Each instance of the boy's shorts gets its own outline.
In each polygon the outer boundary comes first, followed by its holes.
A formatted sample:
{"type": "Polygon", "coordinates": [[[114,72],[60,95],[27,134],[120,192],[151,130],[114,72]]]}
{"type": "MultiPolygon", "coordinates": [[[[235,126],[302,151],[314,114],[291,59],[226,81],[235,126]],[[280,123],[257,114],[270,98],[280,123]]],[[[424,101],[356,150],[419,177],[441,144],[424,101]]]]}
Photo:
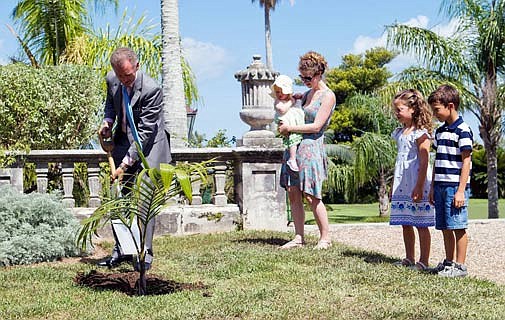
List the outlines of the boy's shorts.
{"type": "Polygon", "coordinates": [[[435,183],[434,188],[435,214],[435,228],[438,230],[446,230],[467,229],[468,223],[468,202],[470,195],[470,190],[466,189],[464,193],[465,199],[465,205],[459,208],[455,208],[453,201],[454,196],[458,188],[457,186],[442,186],[435,183]]]}

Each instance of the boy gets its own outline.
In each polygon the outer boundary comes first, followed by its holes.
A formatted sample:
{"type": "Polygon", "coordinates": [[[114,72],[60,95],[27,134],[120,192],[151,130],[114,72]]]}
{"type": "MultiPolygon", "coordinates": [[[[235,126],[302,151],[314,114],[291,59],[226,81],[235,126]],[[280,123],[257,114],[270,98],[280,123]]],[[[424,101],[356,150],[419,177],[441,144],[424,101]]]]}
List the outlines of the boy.
{"type": "Polygon", "coordinates": [[[458,114],[458,109],[460,100],[458,90],[448,85],[442,85],[429,96],[428,101],[436,118],[444,124],[435,131],[434,146],[436,153],[432,182],[429,197],[431,203],[435,205],[435,229],[442,230],[446,257],[435,269],[441,277],[463,277],[467,275],[467,269],[465,263],[468,240],[466,231],[468,222],[468,213],[467,209],[470,190],[471,152],[472,154],[473,135],[471,129],[458,114]]]}

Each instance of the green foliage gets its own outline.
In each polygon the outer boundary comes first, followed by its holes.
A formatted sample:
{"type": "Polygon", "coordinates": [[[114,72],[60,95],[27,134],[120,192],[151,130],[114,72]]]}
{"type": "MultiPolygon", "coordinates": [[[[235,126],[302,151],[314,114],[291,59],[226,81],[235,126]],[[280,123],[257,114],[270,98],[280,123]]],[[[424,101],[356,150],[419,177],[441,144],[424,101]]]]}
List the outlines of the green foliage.
{"type": "Polygon", "coordinates": [[[40,149],[66,149],[77,148],[86,143],[95,132],[102,101],[100,86],[101,79],[89,68],[81,66],[64,65],[39,69],[20,64],[13,64],[5,66],[0,66],[0,124],[0,149],[13,150],[40,149]]]}
{"type": "Polygon", "coordinates": [[[235,142],[235,137],[229,138],[226,135],[226,129],[219,129],[215,136],[208,141],[207,143],[207,147],[231,147],[233,142],[235,142]]]}
{"type": "Polygon", "coordinates": [[[47,64],[58,65],[60,57],[65,51],[70,41],[76,37],[84,33],[88,27],[87,23],[88,19],[88,3],[96,9],[104,9],[108,3],[118,8],[118,0],[63,0],[53,1],[19,0],[13,11],[12,17],[21,30],[21,36],[19,40],[25,51],[30,56],[33,50],[43,64],[47,64]]]}
{"type": "Polygon", "coordinates": [[[27,264],[45,261],[52,261],[62,257],[74,256],[79,253],[74,242],[75,233],[78,229],[78,223],[69,210],[63,208],[60,200],[53,195],[36,193],[28,194],[21,194],[9,186],[1,186],[0,194],[0,266],[4,266],[20,264],[27,264]]]}
{"type": "Polygon", "coordinates": [[[342,59],[342,63],[339,67],[331,69],[327,72],[326,77],[329,88],[334,91],[337,98],[337,104],[343,103],[347,97],[359,92],[364,93],[369,93],[386,84],[388,78],[392,76],[385,66],[389,62],[396,56],[396,54],[384,48],[378,47],[367,50],[365,54],[351,54],[345,55],[342,59]]]}

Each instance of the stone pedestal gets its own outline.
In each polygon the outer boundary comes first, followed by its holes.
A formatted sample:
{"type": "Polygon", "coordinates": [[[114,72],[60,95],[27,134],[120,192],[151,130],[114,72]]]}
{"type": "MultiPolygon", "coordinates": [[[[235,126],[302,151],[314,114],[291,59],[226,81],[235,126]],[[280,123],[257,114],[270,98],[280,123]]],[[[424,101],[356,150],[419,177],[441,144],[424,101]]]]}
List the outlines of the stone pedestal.
{"type": "Polygon", "coordinates": [[[237,169],[240,176],[240,181],[237,187],[239,203],[242,209],[243,221],[243,226],[245,230],[264,230],[287,231],[286,196],[285,190],[279,186],[280,163],[241,162],[237,169]]]}

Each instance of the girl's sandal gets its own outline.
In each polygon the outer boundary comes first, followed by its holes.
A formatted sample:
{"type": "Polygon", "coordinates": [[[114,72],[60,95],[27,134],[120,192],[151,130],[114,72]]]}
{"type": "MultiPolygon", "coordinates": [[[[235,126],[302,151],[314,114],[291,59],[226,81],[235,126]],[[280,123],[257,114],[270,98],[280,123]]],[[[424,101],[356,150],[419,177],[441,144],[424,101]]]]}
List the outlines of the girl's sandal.
{"type": "Polygon", "coordinates": [[[301,248],[304,246],[304,242],[302,241],[301,243],[299,240],[295,239],[293,240],[292,240],[279,247],[279,249],[283,250],[288,249],[297,248],[301,248]]]}
{"type": "Polygon", "coordinates": [[[330,248],[332,245],[331,241],[327,240],[320,240],[314,248],[314,250],[324,250],[330,248]]]}

